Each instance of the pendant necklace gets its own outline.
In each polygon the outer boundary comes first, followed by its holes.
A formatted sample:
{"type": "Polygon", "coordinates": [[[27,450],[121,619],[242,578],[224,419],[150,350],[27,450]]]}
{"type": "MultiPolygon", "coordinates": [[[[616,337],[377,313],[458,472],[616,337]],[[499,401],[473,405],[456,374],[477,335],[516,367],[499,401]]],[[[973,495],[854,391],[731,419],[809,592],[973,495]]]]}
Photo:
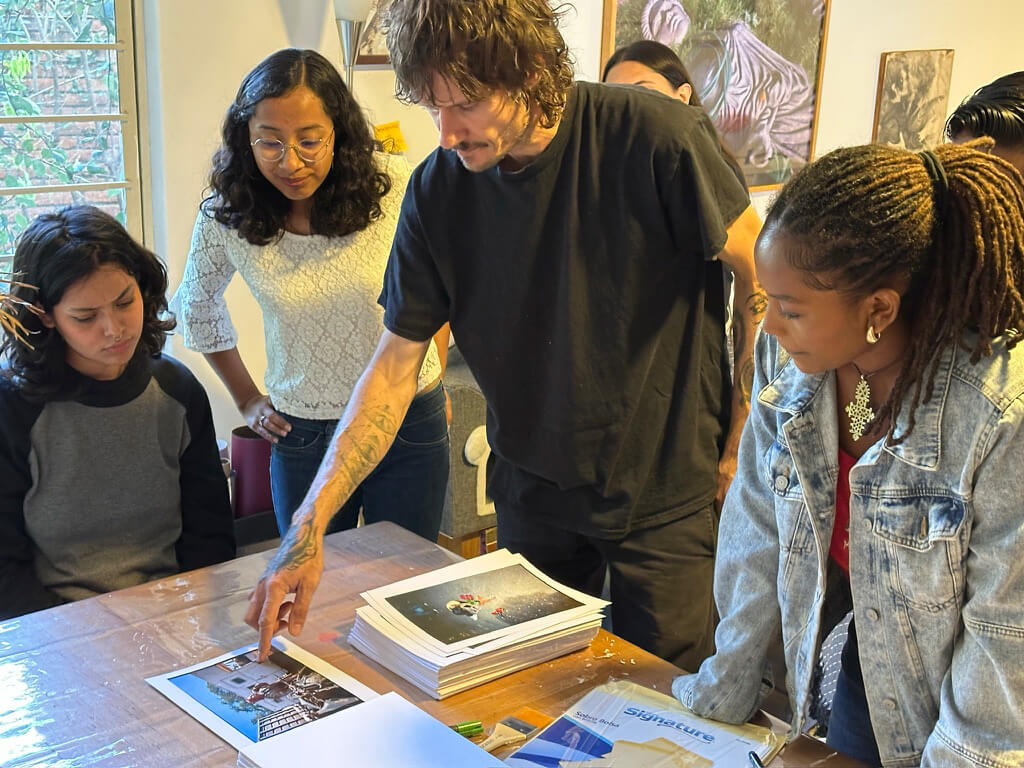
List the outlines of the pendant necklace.
{"type": "Polygon", "coordinates": [[[851,363],[860,376],[855,388],[853,400],[845,406],[845,412],[850,417],[849,433],[854,442],[859,441],[864,434],[867,427],[875,418],[875,413],[871,407],[871,391],[869,383],[869,379],[892,366],[901,359],[897,359],[870,373],[863,372],[855,363],[851,363]]]}

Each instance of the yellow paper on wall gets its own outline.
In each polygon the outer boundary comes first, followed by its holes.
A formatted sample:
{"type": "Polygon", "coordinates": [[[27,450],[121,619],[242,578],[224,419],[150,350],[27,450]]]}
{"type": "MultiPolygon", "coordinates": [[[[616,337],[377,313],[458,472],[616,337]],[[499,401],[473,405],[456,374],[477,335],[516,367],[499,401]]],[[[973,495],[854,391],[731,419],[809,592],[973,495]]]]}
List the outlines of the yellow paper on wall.
{"type": "Polygon", "coordinates": [[[408,147],[400,128],[399,121],[394,121],[373,126],[375,140],[380,143],[384,152],[395,154],[407,151],[408,147]]]}

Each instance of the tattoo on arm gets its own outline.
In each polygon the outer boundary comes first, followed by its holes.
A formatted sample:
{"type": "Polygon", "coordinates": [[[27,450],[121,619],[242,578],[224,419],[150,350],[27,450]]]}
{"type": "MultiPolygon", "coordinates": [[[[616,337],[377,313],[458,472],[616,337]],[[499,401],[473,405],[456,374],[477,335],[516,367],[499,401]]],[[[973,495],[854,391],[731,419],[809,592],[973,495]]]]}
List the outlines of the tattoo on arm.
{"type": "Polygon", "coordinates": [[[268,570],[272,571],[277,567],[283,567],[289,570],[295,570],[313,558],[316,552],[318,538],[314,529],[312,519],[308,519],[297,525],[291,527],[286,535],[289,545],[287,549],[279,552],[272,561],[268,570]]]}
{"type": "Polygon", "coordinates": [[[744,405],[748,406],[752,403],[754,366],[752,358],[747,357],[742,363],[736,374],[739,386],[739,390],[741,401],[744,405]]]}
{"type": "Polygon", "coordinates": [[[746,298],[746,304],[747,310],[750,315],[752,322],[755,326],[761,322],[766,311],[767,305],[767,298],[763,291],[756,291],[746,298]]]}
{"type": "Polygon", "coordinates": [[[750,351],[746,349],[749,329],[745,318],[734,317],[733,324],[734,354],[734,372],[735,382],[734,387],[742,405],[749,406],[751,401],[753,381],[753,375],[752,359],[750,351]]]}
{"type": "Polygon", "coordinates": [[[752,339],[752,334],[761,321],[767,308],[767,300],[764,292],[756,291],[748,295],[744,303],[745,316],[738,313],[733,322],[736,387],[742,404],[746,406],[751,405],[753,390],[753,376],[754,368],[751,349],[747,349],[748,341],[752,339]]]}
{"type": "Polygon", "coordinates": [[[349,490],[354,491],[357,484],[382,460],[397,432],[400,425],[387,402],[369,407],[353,421],[346,431],[350,447],[342,465],[347,475],[355,482],[349,490]]]}
{"type": "MultiPolygon", "coordinates": [[[[389,403],[378,403],[368,407],[349,424],[341,441],[336,455],[338,459],[333,471],[342,481],[342,491],[346,499],[384,457],[400,425],[389,403]]],[[[308,517],[290,527],[285,535],[284,544],[268,565],[268,572],[281,569],[294,570],[302,566],[315,556],[318,548],[319,538],[313,517],[308,517]]]]}

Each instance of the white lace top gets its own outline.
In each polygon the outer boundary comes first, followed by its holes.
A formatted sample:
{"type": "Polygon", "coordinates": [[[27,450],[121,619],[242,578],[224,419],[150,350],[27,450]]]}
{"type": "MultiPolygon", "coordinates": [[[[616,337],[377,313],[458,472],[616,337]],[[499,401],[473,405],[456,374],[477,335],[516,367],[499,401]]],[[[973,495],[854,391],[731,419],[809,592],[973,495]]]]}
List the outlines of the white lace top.
{"type": "MultiPolygon", "coordinates": [[[[382,215],[363,230],[342,237],[306,236],[285,232],[280,240],[264,246],[250,244],[233,231],[201,212],[197,217],[183,279],[170,303],[187,347],[205,353],[228,350],[237,345],[237,335],[223,295],[236,270],[242,276],[263,312],[267,361],[265,385],[275,407],[288,414],[315,419],[339,418],[361,373],[371,357],[383,330],[383,310],[377,303],[410,169],[404,158],[378,154],[379,165],[391,175],[392,189],[381,201],[382,215]]],[[[436,349],[432,341],[419,376],[419,389],[436,380],[441,371],[436,349]]]]}

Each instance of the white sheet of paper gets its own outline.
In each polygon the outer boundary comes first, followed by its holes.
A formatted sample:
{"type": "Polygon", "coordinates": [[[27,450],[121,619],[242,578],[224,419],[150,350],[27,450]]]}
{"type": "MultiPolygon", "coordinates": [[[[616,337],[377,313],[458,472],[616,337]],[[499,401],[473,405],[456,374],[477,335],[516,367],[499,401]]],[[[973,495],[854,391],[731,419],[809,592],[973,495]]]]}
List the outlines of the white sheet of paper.
{"type": "Polygon", "coordinates": [[[381,768],[505,768],[502,762],[396,693],[390,692],[345,711],[341,716],[323,719],[247,747],[240,752],[238,765],[262,768],[294,768],[298,766],[316,766],[320,768],[348,768],[352,766],[371,766],[381,768]]]}

